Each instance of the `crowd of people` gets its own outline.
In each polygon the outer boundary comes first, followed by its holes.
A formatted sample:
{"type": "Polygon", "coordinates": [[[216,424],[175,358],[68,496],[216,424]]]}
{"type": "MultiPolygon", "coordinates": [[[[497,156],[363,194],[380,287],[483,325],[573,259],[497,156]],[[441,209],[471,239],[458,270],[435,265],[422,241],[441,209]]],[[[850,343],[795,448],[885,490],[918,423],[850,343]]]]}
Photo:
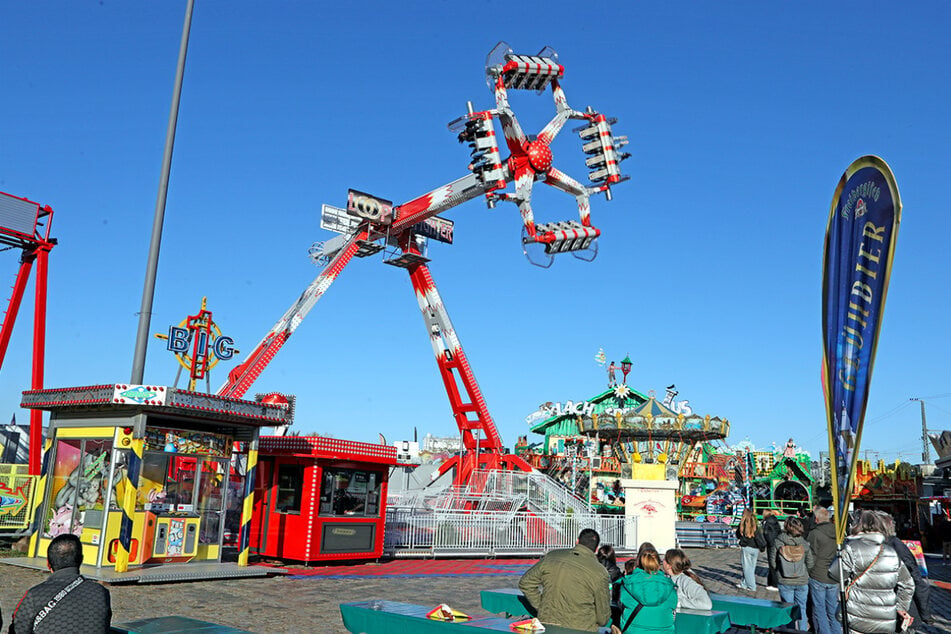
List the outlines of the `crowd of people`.
{"type": "Polygon", "coordinates": [[[646,632],[660,634],[673,634],[675,615],[677,608],[710,609],[713,603],[701,580],[691,569],[691,562],[683,550],[670,549],[662,556],[650,542],[643,543],[635,557],[626,561],[622,572],[617,562],[614,550],[610,545],[601,545],[598,533],[591,528],[580,532],[577,545],[573,549],[551,551],[524,574],[519,583],[519,587],[536,610],[541,622],[591,632],[610,626],[613,633],[646,632]]]}
{"type": "MultiPolygon", "coordinates": [[[[837,544],[834,521],[829,510],[818,506],[806,517],[790,516],[781,521],[769,511],[759,524],[751,510],[746,511],[736,531],[740,546],[743,577],[737,587],[743,590],[756,590],[756,564],[763,553],[768,564],[767,589],[778,592],[781,602],[798,605],[800,618],[789,624],[791,628],[823,634],[843,634],[840,596],[844,596],[849,634],[912,632],[921,624],[935,622],[929,606],[930,587],[921,574],[916,558],[896,535],[894,518],[881,511],[859,511],[850,518],[848,534],[840,550],[837,544]]],[[[584,529],[574,549],[551,551],[524,574],[518,585],[536,611],[541,622],[594,633],[610,628],[612,633],[641,632],[673,634],[677,609],[711,610],[712,602],[704,583],[691,568],[690,559],[682,549],[668,549],[662,556],[652,544],[643,542],[636,555],[619,566],[613,547],[601,544],[597,531],[584,529]]]]}
{"type": "Polygon", "coordinates": [[[912,632],[919,623],[932,623],[934,619],[929,606],[930,587],[922,577],[918,563],[903,541],[896,536],[894,518],[882,511],[861,510],[849,518],[849,530],[839,556],[833,519],[829,509],[818,506],[806,517],[788,516],[781,525],[773,512],[767,510],[760,525],[750,509],[746,510],[736,532],[741,548],[743,580],[736,586],[743,590],[755,590],[755,569],[760,552],[765,552],[768,566],[767,590],[778,591],[781,601],[799,605],[801,617],[795,624],[796,629],[807,631],[810,621],[816,634],[841,634],[843,630],[840,607],[840,595],[844,594],[850,633],[869,634],[901,631],[912,632]]]}

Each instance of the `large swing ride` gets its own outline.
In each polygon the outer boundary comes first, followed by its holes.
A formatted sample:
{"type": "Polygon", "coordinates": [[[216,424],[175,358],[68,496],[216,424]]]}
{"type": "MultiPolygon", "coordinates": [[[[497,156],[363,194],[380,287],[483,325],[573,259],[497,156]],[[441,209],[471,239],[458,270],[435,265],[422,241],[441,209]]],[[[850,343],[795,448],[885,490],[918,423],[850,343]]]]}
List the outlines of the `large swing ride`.
{"type": "Polygon", "coordinates": [[[547,268],[557,254],[569,253],[588,261],[595,257],[600,232],[591,222],[589,197],[602,193],[611,200],[611,187],[626,179],[618,166],[628,155],[618,151],[628,139],[612,135],[613,120],[589,107],[582,112],[571,107],[559,82],[565,71],[553,49],[546,47],[535,56],[517,55],[502,41],[487,55],[486,78],[495,98],[495,108],[475,112],[470,101],[465,114],[448,125],[470,149],[469,174],[400,205],[350,189],[346,211],[325,207],[323,226],[341,234],[312,248],[311,257],[324,268],[217,391],[218,396],[242,397],[354,256],[367,257],[387,249],[394,254],[383,262],[407,269],[430,338],[434,354],[466,451],[441,464],[440,475],[454,469],[454,484],[465,484],[475,469],[532,470],[522,457],[504,453],[502,441],[428,267],[424,251],[427,238],[451,243],[452,222],[436,215],[482,195],[490,208],[503,201],[517,204],[521,216],[523,250],[531,262],[547,268]],[[582,122],[578,129],[591,184],[585,186],[554,166],[550,144],[570,119],[582,122]],[[526,135],[509,103],[508,90],[545,91],[550,86],[556,113],[536,136],[526,135]],[[538,181],[575,197],[580,219],[543,223],[536,222],[531,192],[538,181]],[[493,121],[500,123],[509,156],[503,160],[493,121]],[[514,192],[504,191],[513,182],[514,192]]]}

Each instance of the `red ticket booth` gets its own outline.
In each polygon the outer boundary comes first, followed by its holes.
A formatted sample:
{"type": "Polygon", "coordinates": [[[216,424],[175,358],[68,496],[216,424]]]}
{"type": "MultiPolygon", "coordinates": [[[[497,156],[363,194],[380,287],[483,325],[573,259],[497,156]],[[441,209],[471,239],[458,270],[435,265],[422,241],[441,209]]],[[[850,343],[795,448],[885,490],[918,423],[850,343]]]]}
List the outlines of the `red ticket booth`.
{"type": "Polygon", "coordinates": [[[255,496],[250,543],[251,552],[262,556],[307,562],[330,560],[375,559],[382,556],[386,510],[387,483],[390,468],[397,464],[396,447],[314,436],[262,436],[255,485],[255,496]]]}

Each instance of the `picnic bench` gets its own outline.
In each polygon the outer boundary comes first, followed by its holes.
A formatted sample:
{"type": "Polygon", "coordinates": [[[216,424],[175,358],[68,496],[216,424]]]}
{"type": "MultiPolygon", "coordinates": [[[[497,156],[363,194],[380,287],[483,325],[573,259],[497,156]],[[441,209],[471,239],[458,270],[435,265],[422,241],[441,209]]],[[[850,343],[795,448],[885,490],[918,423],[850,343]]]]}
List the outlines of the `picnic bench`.
{"type": "MultiPolygon", "coordinates": [[[[469,619],[452,622],[427,619],[426,614],[435,606],[425,606],[385,600],[340,603],[340,609],[343,622],[348,631],[354,634],[448,634],[454,632],[461,634],[478,634],[478,632],[504,632],[512,634],[512,619],[490,616],[480,616],[469,619]]],[[[585,634],[578,630],[551,625],[546,625],[545,634],[585,634]]]]}
{"type": "MultiPolygon", "coordinates": [[[[718,610],[698,610],[682,609],[677,611],[675,619],[675,631],[679,634],[720,634],[727,631],[731,626],[730,618],[726,611],[718,610]]],[[[481,605],[487,612],[502,613],[508,616],[536,616],[536,612],[522,592],[516,588],[504,588],[506,589],[485,590],[481,591],[481,605]]],[[[552,626],[546,625],[546,631],[552,626]]]]}
{"type": "Polygon", "coordinates": [[[247,631],[181,616],[163,616],[143,619],[111,625],[110,632],[114,634],[167,634],[183,632],[198,632],[204,634],[251,634],[247,631]]]}
{"type": "Polygon", "coordinates": [[[752,633],[760,629],[770,629],[784,626],[801,618],[798,605],[765,599],[710,593],[710,597],[712,601],[714,610],[727,612],[733,625],[741,627],[748,627],[752,633]]]}

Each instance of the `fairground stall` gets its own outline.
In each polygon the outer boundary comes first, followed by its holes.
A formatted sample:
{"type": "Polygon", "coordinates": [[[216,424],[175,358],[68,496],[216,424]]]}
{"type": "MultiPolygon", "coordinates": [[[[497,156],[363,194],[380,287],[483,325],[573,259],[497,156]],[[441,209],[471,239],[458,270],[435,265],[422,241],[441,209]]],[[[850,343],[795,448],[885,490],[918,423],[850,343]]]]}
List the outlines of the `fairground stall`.
{"type": "Polygon", "coordinates": [[[80,537],[84,547],[83,575],[110,581],[168,580],[263,574],[261,569],[247,568],[252,494],[250,487],[257,464],[259,427],[291,424],[292,410],[287,404],[246,401],[161,386],[127,385],[99,385],[24,392],[22,407],[50,411],[50,429],[38,491],[43,493],[34,517],[29,553],[19,564],[45,567],[46,550],[52,537],[69,531],[80,537]],[[238,564],[224,564],[224,552],[230,548],[238,564]]]}
{"type": "Polygon", "coordinates": [[[250,551],[266,557],[307,562],[326,560],[376,559],[382,555],[389,469],[397,464],[397,447],[315,436],[266,436],[261,438],[261,456],[254,487],[255,491],[250,551]]]}

